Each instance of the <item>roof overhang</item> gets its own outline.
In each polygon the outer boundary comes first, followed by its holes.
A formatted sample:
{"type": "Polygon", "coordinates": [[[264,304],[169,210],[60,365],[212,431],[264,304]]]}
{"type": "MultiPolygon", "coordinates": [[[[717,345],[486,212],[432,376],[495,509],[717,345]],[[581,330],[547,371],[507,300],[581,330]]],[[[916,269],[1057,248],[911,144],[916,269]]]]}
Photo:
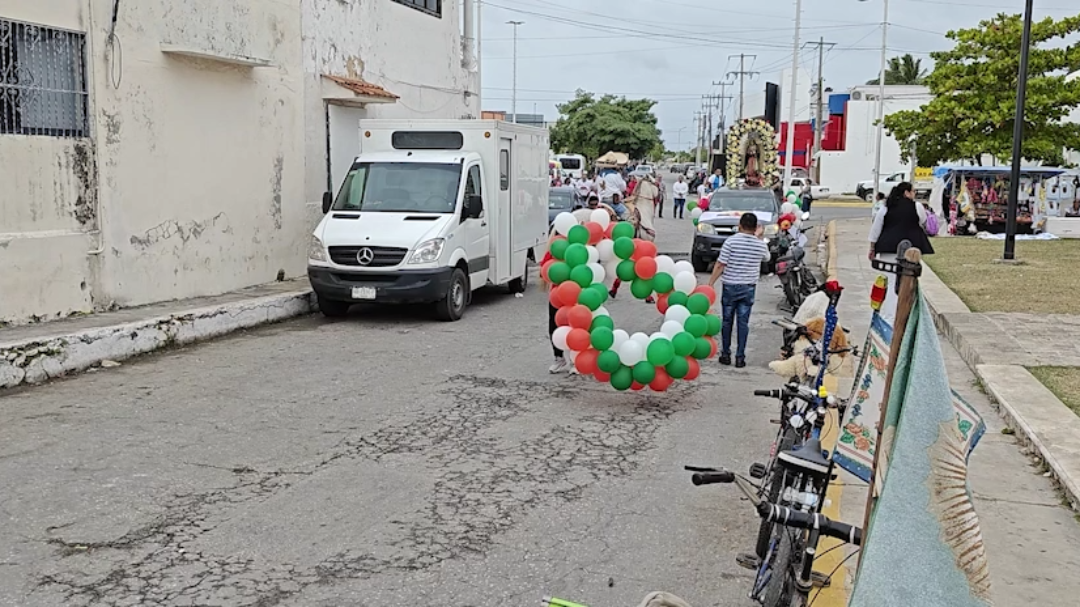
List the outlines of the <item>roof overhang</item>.
{"type": "Polygon", "coordinates": [[[343,105],[349,105],[362,106],[368,104],[383,104],[396,103],[399,97],[380,86],[357,78],[349,78],[324,74],[322,78],[322,98],[327,101],[343,105]]]}

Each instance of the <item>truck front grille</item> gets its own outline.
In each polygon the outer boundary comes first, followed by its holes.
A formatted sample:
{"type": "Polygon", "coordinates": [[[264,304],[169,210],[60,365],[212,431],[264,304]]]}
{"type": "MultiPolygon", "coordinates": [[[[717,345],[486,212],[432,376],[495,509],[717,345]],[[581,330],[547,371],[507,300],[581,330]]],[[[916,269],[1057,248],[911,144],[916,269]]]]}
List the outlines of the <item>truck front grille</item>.
{"type": "Polygon", "coordinates": [[[332,246],[328,247],[330,259],[337,265],[364,267],[386,267],[395,266],[401,263],[409,250],[405,248],[368,246],[332,246]],[[364,264],[360,263],[359,254],[364,249],[370,249],[372,256],[371,262],[364,264]]]}

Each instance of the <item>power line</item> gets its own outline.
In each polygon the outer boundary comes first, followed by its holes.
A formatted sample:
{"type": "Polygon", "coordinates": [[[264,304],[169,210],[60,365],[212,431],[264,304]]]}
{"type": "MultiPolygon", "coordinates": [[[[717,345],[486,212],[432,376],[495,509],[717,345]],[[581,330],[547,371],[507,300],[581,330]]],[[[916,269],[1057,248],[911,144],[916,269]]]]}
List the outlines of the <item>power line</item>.
{"type": "Polygon", "coordinates": [[[761,72],[745,69],[745,59],[749,57],[756,60],[757,55],[752,55],[741,54],[729,56],[729,60],[737,55],[740,60],[740,69],[737,71],[729,71],[726,76],[738,76],[739,80],[739,108],[738,119],[741,121],[744,117],[745,95],[745,76],[753,77],[761,72]]]}

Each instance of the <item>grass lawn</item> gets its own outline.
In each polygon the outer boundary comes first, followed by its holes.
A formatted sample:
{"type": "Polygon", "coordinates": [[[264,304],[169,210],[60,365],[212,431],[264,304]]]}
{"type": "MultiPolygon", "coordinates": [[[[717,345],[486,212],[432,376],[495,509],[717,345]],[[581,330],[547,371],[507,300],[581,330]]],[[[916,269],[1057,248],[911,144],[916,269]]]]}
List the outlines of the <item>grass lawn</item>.
{"type": "Polygon", "coordinates": [[[1067,406],[1080,416],[1080,367],[1034,367],[1028,369],[1035,377],[1049,389],[1067,406]]]}
{"type": "Polygon", "coordinates": [[[933,270],[960,298],[974,312],[1080,313],[1080,241],[1063,239],[1054,241],[1016,241],[1016,258],[1024,262],[1021,266],[993,263],[1002,256],[1004,241],[981,240],[971,237],[932,238],[936,254],[923,258],[933,270]]]}

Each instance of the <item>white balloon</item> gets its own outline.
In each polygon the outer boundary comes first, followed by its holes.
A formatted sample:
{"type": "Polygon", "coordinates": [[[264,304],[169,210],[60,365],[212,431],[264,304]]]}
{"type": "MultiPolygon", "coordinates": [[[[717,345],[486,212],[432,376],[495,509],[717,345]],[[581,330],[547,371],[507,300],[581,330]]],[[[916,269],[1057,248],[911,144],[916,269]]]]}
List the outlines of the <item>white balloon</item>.
{"type": "Polygon", "coordinates": [[[569,360],[571,364],[576,363],[576,358],[579,353],[573,350],[567,350],[563,353],[569,360]]]}
{"type": "Polygon", "coordinates": [[[587,244],[586,249],[588,253],[588,259],[587,263],[591,264],[599,262],[599,253],[597,248],[587,244]]]}
{"type": "Polygon", "coordinates": [[[553,221],[553,225],[557,233],[566,236],[572,227],[578,225],[578,223],[572,214],[567,212],[562,212],[557,215],[553,221]]]}
{"type": "Polygon", "coordinates": [[[701,208],[699,207],[694,209],[691,212],[691,217],[694,219],[699,219],[703,212],[701,208]]]}
{"type": "Polygon", "coordinates": [[[652,333],[649,337],[650,344],[655,341],[659,339],[668,340],[668,336],[660,331],[652,333]]]}
{"type": "Polygon", "coordinates": [[[568,326],[556,327],[552,335],[551,340],[555,347],[561,350],[568,350],[567,337],[572,328],[568,326]]]}
{"type": "Polygon", "coordinates": [[[685,272],[689,272],[693,274],[695,270],[691,262],[685,260],[681,260],[674,264],[674,271],[670,273],[674,276],[680,273],[685,272]]]}
{"type": "Polygon", "coordinates": [[[684,330],[682,323],[676,321],[668,318],[663,324],[661,328],[661,332],[668,337],[672,338],[676,335],[684,330]]]}
{"type": "Polygon", "coordinates": [[[680,272],[674,276],[674,286],[675,290],[690,295],[697,286],[697,280],[695,275],[691,272],[680,272]]]}
{"type": "Polygon", "coordinates": [[[606,276],[606,272],[603,267],[600,263],[591,262],[587,266],[592,270],[593,276],[593,283],[603,283],[606,276]]]}
{"type": "Polygon", "coordinates": [[[616,258],[613,248],[614,244],[612,240],[604,239],[599,242],[595,247],[598,252],[600,261],[605,262],[610,261],[616,258]]]}
{"type": "Polygon", "coordinates": [[[648,335],[642,332],[637,332],[632,334],[630,340],[638,343],[643,348],[647,347],[650,340],[648,335]]]}
{"type": "Polygon", "coordinates": [[[621,363],[628,366],[633,366],[644,359],[644,347],[638,341],[630,340],[621,345],[618,351],[621,363]]]}
{"type": "Polygon", "coordinates": [[[601,316],[610,316],[609,311],[604,306],[600,306],[592,313],[594,318],[601,316]]]}
{"type": "Polygon", "coordinates": [[[691,316],[691,312],[684,305],[674,305],[669,307],[665,315],[665,322],[670,321],[677,323],[679,326],[681,331],[684,322],[691,316]]]}
{"type": "Polygon", "coordinates": [[[590,215],[590,220],[599,224],[602,229],[606,229],[610,223],[610,216],[606,210],[600,209],[596,209],[590,215]]]}
{"type": "Polygon", "coordinates": [[[675,269],[677,265],[675,261],[670,256],[664,255],[658,255],[655,259],[657,266],[657,273],[667,273],[673,275],[677,272],[675,269]]]}
{"type": "Polygon", "coordinates": [[[630,336],[625,330],[621,329],[614,329],[613,332],[614,338],[614,342],[612,348],[617,351],[619,350],[620,346],[630,340],[630,336]]]}

